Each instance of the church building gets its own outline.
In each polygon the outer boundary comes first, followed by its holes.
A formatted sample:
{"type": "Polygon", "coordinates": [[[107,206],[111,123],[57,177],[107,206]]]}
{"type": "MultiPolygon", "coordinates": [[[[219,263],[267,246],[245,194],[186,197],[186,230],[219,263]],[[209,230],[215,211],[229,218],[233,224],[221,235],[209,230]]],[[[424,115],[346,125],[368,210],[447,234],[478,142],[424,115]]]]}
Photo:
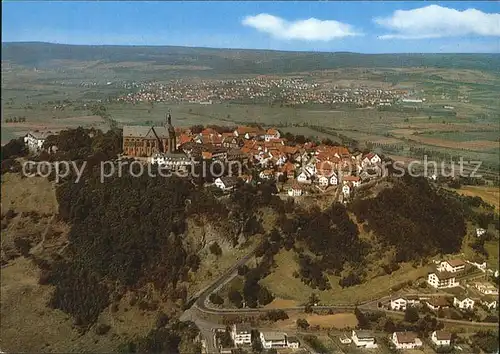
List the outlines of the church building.
{"type": "Polygon", "coordinates": [[[128,156],[139,157],[149,157],[159,153],[174,153],[176,149],[176,135],[175,130],[171,123],[171,116],[170,113],[166,116],[165,126],[154,126],[150,127],[144,126],[123,126],[123,154],[128,156]]]}

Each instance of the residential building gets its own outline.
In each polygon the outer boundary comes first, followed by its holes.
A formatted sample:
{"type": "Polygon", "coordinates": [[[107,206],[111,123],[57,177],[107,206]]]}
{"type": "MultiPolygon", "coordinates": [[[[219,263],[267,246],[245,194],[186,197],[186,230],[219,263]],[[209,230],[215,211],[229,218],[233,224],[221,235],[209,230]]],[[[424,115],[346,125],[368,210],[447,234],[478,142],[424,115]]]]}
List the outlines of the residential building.
{"type": "Polygon", "coordinates": [[[350,338],[345,334],[343,335],[339,338],[339,339],[342,344],[350,344],[352,343],[352,339],[350,338]]]}
{"type": "Polygon", "coordinates": [[[479,237],[484,236],[482,235],[486,234],[487,231],[483,228],[476,228],[476,236],[479,237]]]}
{"type": "Polygon", "coordinates": [[[422,346],[422,342],[418,337],[416,333],[412,332],[394,332],[392,336],[392,341],[396,348],[399,349],[414,349],[414,348],[422,346]]]}
{"type": "Polygon", "coordinates": [[[369,153],[363,157],[361,161],[361,165],[363,168],[366,167],[375,165],[380,163],[381,161],[381,159],[377,154],[373,153],[369,153]]]}
{"type": "Polygon", "coordinates": [[[493,284],[485,282],[477,282],[474,284],[480,293],[481,293],[485,295],[499,295],[498,288],[493,285],[493,284]]]}
{"type": "Polygon", "coordinates": [[[286,336],[285,333],[279,332],[261,332],[260,334],[260,338],[262,345],[264,349],[279,348],[283,348],[287,346],[286,336]]]}
{"type": "Polygon", "coordinates": [[[351,187],[348,185],[343,185],[342,188],[342,192],[344,196],[344,197],[348,197],[349,196],[351,191],[351,187]]]}
{"type": "Polygon", "coordinates": [[[435,345],[439,347],[444,346],[451,346],[451,341],[452,337],[451,333],[444,331],[433,331],[431,335],[431,340],[435,345]]]}
{"type": "Polygon", "coordinates": [[[407,300],[404,298],[402,297],[398,297],[400,298],[391,299],[390,302],[390,307],[392,310],[401,311],[405,311],[407,306],[407,300]]]}
{"type": "Polygon", "coordinates": [[[234,189],[237,185],[239,180],[238,177],[234,176],[224,176],[226,177],[221,177],[217,178],[214,182],[215,186],[222,190],[226,191],[234,189]]]}
{"type": "Polygon", "coordinates": [[[154,153],[150,158],[151,164],[155,164],[166,167],[170,169],[177,169],[190,166],[195,162],[184,153],[154,153]]]}
{"type": "Polygon", "coordinates": [[[31,131],[24,137],[24,141],[30,153],[35,154],[41,152],[43,145],[45,141],[48,136],[53,134],[55,134],[50,131],[31,131]]]}
{"type": "Polygon", "coordinates": [[[427,283],[433,287],[439,289],[455,287],[459,285],[459,283],[456,279],[456,277],[453,273],[445,272],[433,272],[428,275],[427,283]]]}
{"type": "Polygon", "coordinates": [[[289,196],[294,197],[301,196],[303,192],[303,190],[301,186],[297,184],[293,184],[288,190],[287,192],[289,196]]]}
{"type": "Polygon", "coordinates": [[[453,305],[458,308],[463,309],[467,309],[472,310],[474,307],[474,303],[476,302],[472,299],[468,297],[464,296],[455,296],[453,301],[453,305]]]}
{"type": "Polygon", "coordinates": [[[357,347],[372,348],[377,348],[378,346],[375,341],[375,337],[374,336],[371,332],[367,331],[357,330],[353,330],[352,333],[351,338],[354,343],[357,347]]]}
{"type": "Polygon", "coordinates": [[[264,138],[266,142],[272,141],[273,140],[280,139],[280,134],[278,130],[273,128],[271,128],[267,130],[265,135],[264,138]]]}
{"type": "Polygon", "coordinates": [[[231,333],[231,337],[235,345],[250,345],[251,343],[251,329],[249,326],[245,325],[237,324],[239,325],[233,324],[231,333]]]}
{"type": "Polygon", "coordinates": [[[454,260],[450,260],[442,261],[436,270],[440,271],[444,272],[444,271],[452,273],[456,273],[465,270],[466,262],[460,259],[452,259],[454,260]]]}
{"type": "Polygon", "coordinates": [[[433,296],[426,300],[425,301],[426,305],[432,310],[437,311],[444,308],[448,308],[450,304],[447,298],[442,296],[433,296]]]}
{"type": "Polygon", "coordinates": [[[496,309],[498,305],[498,297],[493,295],[485,295],[480,299],[480,303],[486,307],[490,310],[496,309]]]}
{"type": "Polygon", "coordinates": [[[311,181],[310,176],[307,172],[303,171],[297,176],[297,181],[298,183],[311,184],[311,181]]]}
{"type": "Polygon", "coordinates": [[[353,188],[354,187],[359,187],[361,184],[361,178],[358,176],[353,176],[349,175],[343,177],[342,180],[344,184],[351,184],[353,188]]]}
{"type": "Polygon", "coordinates": [[[300,342],[297,337],[292,336],[288,336],[286,337],[287,343],[287,347],[290,348],[296,349],[300,347],[300,342]]]}

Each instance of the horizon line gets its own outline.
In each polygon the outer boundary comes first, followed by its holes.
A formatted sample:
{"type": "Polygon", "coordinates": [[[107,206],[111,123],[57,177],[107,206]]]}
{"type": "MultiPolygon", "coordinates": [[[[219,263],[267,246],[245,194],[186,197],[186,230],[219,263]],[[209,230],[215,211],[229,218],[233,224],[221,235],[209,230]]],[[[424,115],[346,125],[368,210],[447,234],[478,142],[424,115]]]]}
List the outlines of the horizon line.
{"type": "Polygon", "coordinates": [[[163,47],[180,48],[205,49],[221,50],[258,51],[294,53],[314,53],[337,54],[347,54],[370,55],[412,55],[445,54],[471,55],[482,54],[489,54],[500,55],[500,52],[397,52],[375,53],[369,53],[345,51],[312,50],[294,50],[272,49],[247,48],[225,47],[192,46],[186,45],[153,44],[80,44],[55,42],[37,41],[2,41],[2,46],[5,44],[42,44],[66,46],[97,47],[152,47],[159,48],[163,47]]]}

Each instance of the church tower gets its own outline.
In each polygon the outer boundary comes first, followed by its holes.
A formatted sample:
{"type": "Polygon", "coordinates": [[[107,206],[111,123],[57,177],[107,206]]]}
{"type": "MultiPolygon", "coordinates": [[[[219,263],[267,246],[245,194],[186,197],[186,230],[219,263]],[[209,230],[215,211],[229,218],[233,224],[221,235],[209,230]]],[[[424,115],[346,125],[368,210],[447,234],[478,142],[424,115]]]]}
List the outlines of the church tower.
{"type": "Polygon", "coordinates": [[[165,128],[167,129],[168,133],[168,153],[174,153],[176,149],[176,137],[175,130],[172,124],[171,123],[171,116],[170,111],[166,116],[166,124],[165,128]]]}

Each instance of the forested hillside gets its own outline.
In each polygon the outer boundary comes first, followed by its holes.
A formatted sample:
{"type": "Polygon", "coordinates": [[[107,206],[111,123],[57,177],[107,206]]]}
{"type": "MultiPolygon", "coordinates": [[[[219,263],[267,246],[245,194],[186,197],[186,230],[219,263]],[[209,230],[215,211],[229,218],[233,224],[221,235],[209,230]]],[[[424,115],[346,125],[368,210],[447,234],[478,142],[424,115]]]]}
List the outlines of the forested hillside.
{"type": "Polygon", "coordinates": [[[63,60],[86,61],[101,61],[109,63],[130,62],[147,62],[162,65],[192,65],[208,67],[215,73],[242,74],[274,74],[353,67],[383,68],[433,67],[440,68],[473,69],[489,71],[496,70],[500,65],[500,55],[496,54],[363,54],[343,52],[335,53],[307,52],[292,52],[261,50],[201,48],[166,46],[107,46],[69,45],[34,42],[25,43],[2,43],[2,61],[8,61],[13,64],[34,67],[54,66],[54,61],[63,60]]]}

